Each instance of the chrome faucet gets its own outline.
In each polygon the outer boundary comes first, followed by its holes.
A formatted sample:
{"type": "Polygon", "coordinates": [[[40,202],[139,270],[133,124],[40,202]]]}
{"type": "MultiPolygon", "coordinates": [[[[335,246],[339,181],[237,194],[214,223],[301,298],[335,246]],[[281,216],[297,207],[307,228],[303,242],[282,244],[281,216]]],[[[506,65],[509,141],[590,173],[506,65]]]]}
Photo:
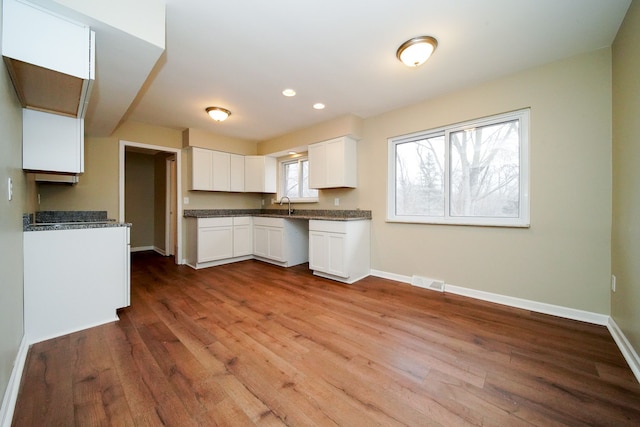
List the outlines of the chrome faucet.
{"type": "Polygon", "coordinates": [[[285,197],[288,201],[288,215],[290,215],[293,213],[293,209],[291,207],[291,202],[289,197],[287,196],[283,196],[280,201],[279,203],[282,207],[285,197]]]}

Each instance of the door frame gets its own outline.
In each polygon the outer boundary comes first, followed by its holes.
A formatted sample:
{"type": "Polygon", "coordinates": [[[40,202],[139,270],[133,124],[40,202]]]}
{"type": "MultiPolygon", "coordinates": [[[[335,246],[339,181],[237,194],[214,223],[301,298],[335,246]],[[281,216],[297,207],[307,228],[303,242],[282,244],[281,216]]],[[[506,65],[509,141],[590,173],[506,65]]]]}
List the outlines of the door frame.
{"type": "Polygon", "coordinates": [[[178,201],[176,189],[177,189],[177,160],[175,154],[165,159],[166,181],[165,196],[166,200],[165,213],[165,248],[166,254],[170,256],[175,254],[177,223],[177,209],[178,201]],[[173,203],[175,198],[175,206],[173,203]]]}
{"type": "Polygon", "coordinates": [[[176,264],[183,264],[184,260],[182,254],[182,222],[180,219],[183,215],[183,208],[181,203],[182,197],[181,170],[181,149],[122,140],[119,143],[119,222],[125,222],[125,151],[127,146],[162,152],[175,154],[176,168],[176,193],[177,205],[175,218],[176,222],[176,251],[174,258],[176,264]]]}

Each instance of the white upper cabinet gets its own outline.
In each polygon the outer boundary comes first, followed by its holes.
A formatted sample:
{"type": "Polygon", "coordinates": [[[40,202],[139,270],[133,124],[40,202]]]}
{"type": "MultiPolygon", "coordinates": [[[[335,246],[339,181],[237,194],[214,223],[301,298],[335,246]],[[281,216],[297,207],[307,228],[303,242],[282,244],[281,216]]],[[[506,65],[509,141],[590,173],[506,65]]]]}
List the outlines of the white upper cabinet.
{"type": "Polygon", "coordinates": [[[81,119],[27,109],[23,109],[23,169],[28,170],[78,174],[84,172],[84,119],[81,119]]]}
{"type": "Polygon", "coordinates": [[[216,151],[212,151],[212,191],[230,191],[230,154],[228,153],[216,151]]]}
{"type": "Polygon", "coordinates": [[[191,150],[192,160],[191,171],[192,173],[191,190],[216,191],[230,191],[230,172],[231,158],[229,153],[210,150],[193,147],[191,150]]]}
{"type": "Polygon", "coordinates": [[[245,156],[245,171],[244,190],[245,192],[268,193],[276,193],[276,178],[277,170],[276,159],[268,156],[245,156]]]}
{"type": "Polygon", "coordinates": [[[327,188],[338,188],[342,187],[353,188],[357,188],[357,159],[356,140],[347,136],[341,137],[309,145],[308,151],[309,165],[309,187],[318,189],[327,188]]]}
{"type": "Polygon", "coordinates": [[[244,182],[245,176],[245,160],[243,155],[234,154],[230,154],[230,192],[245,192],[245,186],[244,182]]]}
{"type": "Polygon", "coordinates": [[[12,0],[3,0],[2,42],[2,54],[19,98],[23,107],[81,118],[84,117],[92,83],[95,78],[95,34],[89,27],[73,21],[27,2],[12,0]]]}
{"type": "Polygon", "coordinates": [[[237,192],[276,193],[276,159],[264,156],[247,156],[193,147],[191,147],[191,190],[237,192]]]}

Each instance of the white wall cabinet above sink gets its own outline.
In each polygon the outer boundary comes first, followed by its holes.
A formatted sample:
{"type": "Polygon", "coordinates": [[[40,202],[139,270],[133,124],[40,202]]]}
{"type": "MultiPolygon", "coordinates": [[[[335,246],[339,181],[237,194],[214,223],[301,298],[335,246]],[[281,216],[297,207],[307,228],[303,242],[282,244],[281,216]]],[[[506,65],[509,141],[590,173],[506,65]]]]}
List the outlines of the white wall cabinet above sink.
{"type": "Polygon", "coordinates": [[[309,169],[309,187],[317,189],[330,188],[357,188],[357,152],[356,148],[357,141],[350,137],[345,136],[309,145],[308,149],[309,169]]]}

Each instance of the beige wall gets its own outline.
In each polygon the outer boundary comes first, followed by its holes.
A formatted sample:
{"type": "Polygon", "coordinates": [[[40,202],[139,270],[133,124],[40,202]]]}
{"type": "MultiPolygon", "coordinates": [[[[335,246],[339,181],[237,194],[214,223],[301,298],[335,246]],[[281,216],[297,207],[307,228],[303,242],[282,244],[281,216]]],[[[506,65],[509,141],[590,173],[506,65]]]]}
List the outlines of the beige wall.
{"type": "Polygon", "coordinates": [[[125,152],[125,221],[131,223],[130,240],[132,248],[150,247],[154,246],[155,208],[155,159],[153,155],[135,152],[125,152]]]}
{"type": "MultiPolygon", "coordinates": [[[[22,170],[22,151],[21,147],[22,129],[22,112],[5,67],[0,65],[0,148],[0,319],[0,403],[4,396],[23,335],[23,259],[22,214],[33,208],[27,203],[27,190],[29,184],[22,170]],[[7,201],[7,178],[13,179],[13,200],[7,201]]],[[[0,45],[1,41],[1,6],[0,8],[0,45]]]]}
{"type": "Polygon", "coordinates": [[[369,202],[361,207],[373,209],[372,268],[402,275],[420,275],[442,280],[453,285],[604,314],[609,314],[610,230],[611,220],[611,100],[610,49],[597,51],[537,68],[366,120],[364,137],[360,145],[360,199],[369,202]],[[531,227],[527,229],[459,226],[419,225],[385,223],[387,152],[387,138],[517,109],[531,107],[530,132],[530,181],[531,227]]]}
{"type": "Polygon", "coordinates": [[[363,120],[355,115],[346,115],[341,117],[276,137],[268,140],[262,141],[258,144],[258,154],[265,155],[275,153],[284,152],[290,149],[298,147],[305,147],[310,144],[323,141],[337,137],[347,135],[351,135],[357,139],[361,138],[363,127],[363,120]]]}
{"type": "Polygon", "coordinates": [[[640,128],[640,80],[638,73],[640,66],[640,1],[634,0],[630,7],[613,45],[613,216],[612,239],[612,272],[617,278],[617,290],[612,295],[611,313],[613,318],[637,352],[640,353],[640,229],[640,128]]]}
{"type": "MultiPolygon", "coordinates": [[[[418,275],[439,279],[451,284],[478,290],[605,314],[610,310],[609,280],[610,270],[611,182],[611,50],[604,49],[502,78],[495,81],[364,120],[362,139],[358,142],[358,189],[321,190],[319,203],[312,208],[332,209],[334,197],[340,197],[340,209],[372,209],[372,269],[407,276],[418,275]],[[386,223],[385,219],[386,205],[387,138],[518,109],[531,107],[530,160],[531,227],[527,229],[386,223]]],[[[259,152],[268,152],[261,142],[259,152]]],[[[295,144],[296,138],[289,138],[290,144],[295,144]]],[[[278,144],[279,151],[288,148],[278,144]]]]}

